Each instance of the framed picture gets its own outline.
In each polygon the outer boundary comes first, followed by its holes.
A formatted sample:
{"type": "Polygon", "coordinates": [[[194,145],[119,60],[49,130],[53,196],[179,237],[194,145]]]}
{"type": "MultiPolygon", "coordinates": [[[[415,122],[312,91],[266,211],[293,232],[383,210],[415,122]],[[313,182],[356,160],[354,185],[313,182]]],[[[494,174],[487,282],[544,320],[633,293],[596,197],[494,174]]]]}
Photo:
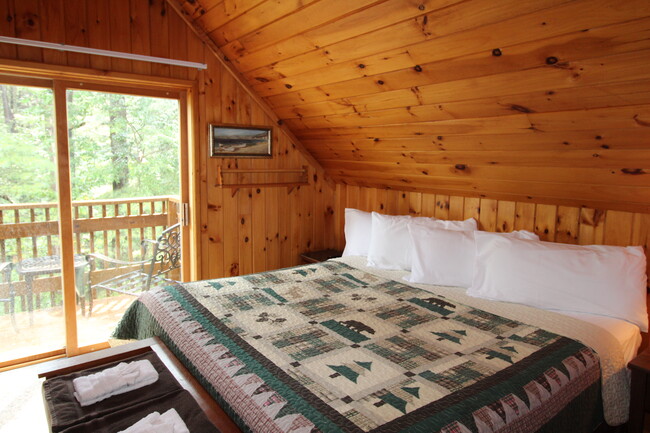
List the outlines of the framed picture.
{"type": "Polygon", "coordinates": [[[232,125],[219,125],[209,124],[210,157],[217,157],[235,158],[244,157],[271,157],[271,128],[254,126],[248,127],[244,127],[232,125]]]}

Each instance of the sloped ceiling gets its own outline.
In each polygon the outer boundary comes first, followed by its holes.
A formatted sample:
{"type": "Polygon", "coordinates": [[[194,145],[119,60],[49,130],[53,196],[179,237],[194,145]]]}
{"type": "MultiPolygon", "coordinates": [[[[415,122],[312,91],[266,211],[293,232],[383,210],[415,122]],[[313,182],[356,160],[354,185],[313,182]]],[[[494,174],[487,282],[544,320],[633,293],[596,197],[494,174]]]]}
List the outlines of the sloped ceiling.
{"type": "Polygon", "coordinates": [[[250,85],[336,181],[357,185],[522,200],[544,201],[649,211],[650,201],[650,1],[646,0],[271,0],[177,0],[193,24],[208,35],[250,85]]]}

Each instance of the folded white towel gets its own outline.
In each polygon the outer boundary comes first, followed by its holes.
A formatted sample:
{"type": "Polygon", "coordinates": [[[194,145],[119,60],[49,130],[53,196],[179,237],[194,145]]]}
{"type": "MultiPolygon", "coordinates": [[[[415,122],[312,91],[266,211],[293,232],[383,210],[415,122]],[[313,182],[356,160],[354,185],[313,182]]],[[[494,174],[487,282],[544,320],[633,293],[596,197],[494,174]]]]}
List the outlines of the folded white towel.
{"type": "Polygon", "coordinates": [[[154,412],[148,415],[125,430],[118,433],[190,433],[186,425],[175,409],[172,408],[162,414],[162,415],[158,412],[154,412]]]}
{"type": "Polygon", "coordinates": [[[74,395],[79,402],[81,406],[87,406],[117,394],[121,394],[151,384],[158,380],[158,373],[149,360],[140,360],[127,363],[120,363],[114,367],[108,368],[97,373],[79,377],[73,380],[73,385],[75,390],[74,395]]]}

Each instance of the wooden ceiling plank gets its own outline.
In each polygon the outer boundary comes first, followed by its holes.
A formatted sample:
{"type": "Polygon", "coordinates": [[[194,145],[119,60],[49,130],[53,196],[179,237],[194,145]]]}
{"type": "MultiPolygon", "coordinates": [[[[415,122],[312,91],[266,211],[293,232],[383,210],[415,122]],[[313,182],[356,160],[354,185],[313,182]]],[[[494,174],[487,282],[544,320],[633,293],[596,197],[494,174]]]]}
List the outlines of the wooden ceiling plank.
{"type": "Polygon", "coordinates": [[[335,20],[346,15],[362,9],[380,0],[357,0],[352,2],[348,0],[319,0],[287,16],[234,41],[219,47],[234,63],[238,65],[237,60],[247,53],[272,45],[276,42],[300,33],[309,29],[335,20]]]}
{"type": "MultiPolygon", "coordinates": [[[[498,2],[487,0],[476,0],[469,2],[462,2],[438,9],[413,19],[409,19],[381,29],[361,34],[351,29],[346,38],[327,46],[319,45],[320,49],[314,50],[277,62],[278,72],[288,75],[314,70],[334,64],[379,53],[384,51],[412,45],[443,36],[502,21],[569,2],[574,0],[502,0],[498,2]]],[[[266,53],[257,63],[252,63],[246,54],[235,60],[243,72],[270,64],[266,53]]]]}
{"type": "Polygon", "coordinates": [[[195,23],[199,25],[202,30],[208,33],[232,20],[266,0],[227,0],[216,2],[205,0],[199,0],[203,4],[209,4],[211,7],[198,17],[190,17],[195,23]]]}
{"type": "Polygon", "coordinates": [[[647,149],[650,141],[650,128],[621,129],[609,130],[594,126],[592,130],[578,131],[546,132],[542,134],[503,134],[424,136],[418,136],[407,138],[400,137],[383,139],[349,139],[333,137],[316,141],[305,141],[304,144],[314,153],[329,151],[353,151],[362,152],[371,151],[375,152],[388,151],[430,151],[434,150],[467,151],[479,152],[489,150],[516,151],[545,150],[564,150],[568,149],[593,151],[603,149],[626,150],[647,149]]]}
{"type": "Polygon", "coordinates": [[[330,128],[296,131],[299,136],[305,139],[321,138],[326,139],[333,136],[360,138],[364,137],[369,138],[403,137],[423,135],[428,136],[446,135],[520,133],[525,134],[558,131],[592,130],[595,124],[604,129],[614,129],[643,128],[650,123],[650,106],[646,105],[632,106],[573,111],[569,117],[565,112],[547,113],[527,113],[493,118],[459,119],[431,122],[425,122],[403,125],[392,125],[388,127],[352,127],[330,128]]]}
{"type": "Polygon", "coordinates": [[[330,127],[334,125],[338,127],[355,126],[372,126],[467,118],[494,117],[521,112],[539,113],[562,112],[591,109],[650,104],[650,81],[627,83],[625,87],[619,85],[595,86],[573,89],[565,89],[528,94],[486,98],[468,101],[403,107],[385,110],[354,112],[345,114],[325,115],[284,120],[289,127],[297,129],[310,129],[330,127]]]}
{"type": "MultiPolygon", "coordinates": [[[[417,105],[379,110],[358,111],[358,106],[331,103],[323,105],[319,113],[312,110],[296,113],[288,109],[277,109],[276,113],[286,121],[290,119],[299,119],[305,125],[312,120],[323,119],[332,123],[338,120],[344,121],[357,117],[355,125],[360,126],[367,122],[373,122],[373,116],[387,117],[392,113],[399,115],[401,110],[408,109],[413,117],[427,108],[448,113],[452,118],[475,117],[483,117],[469,113],[483,113],[491,110],[495,111],[495,116],[499,114],[511,114],[515,111],[545,112],[573,110],[643,104],[650,89],[650,81],[642,80],[581,87],[571,87],[562,89],[538,91],[514,95],[506,95],[455,102],[447,102],[435,104],[417,105]]],[[[424,115],[436,115],[424,113],[424,115]]]]}
{"type": "Polygon", "coordinates": [[[650,208],[650,188],[632,187],[614,187],[599,185],[570,185],[559,183],[544,183],[509,181],[498,181],[486,180],[478,182],[460,180],[456,181],[429,178],[425,176],[418,177],[410,176],[391,176],[387,175],[372,179],[365,177],[356,176],[352,174],[344,177],[333,176],[334,179],[361,186],[421,192],[434,191],[440,194],[459,195],[472,195],[497,199],[514,199],[518,201],[532,201],[544,203],[545,199],[554,204],[559,205],[567,204],[574,205],[596,206],[606,209],[616,208],[617,204],[624,208],[643,209],[646,213],[650,208]],[[583,197],[578,200],[574,197],[583,197]]]}
{"type": "Polygon", "coordinates": [[[184,10],[187,15],[193,19],[197,19],[222,2],[224,0],[179,0],[180,7],[184,10]]]}
{"type": "MultiPolygon", "coordinates": [[[[612,0],[602,0],[595,4],[593,0],[583,0],[565,4],[561,6],[502,21],[441,37],[411,40],[409,44],[405,44],[405,30],[397,30],[388,33],[382,38],[375,33],[337,44],[347,45],[338,50],[337,46],[324,47],[320,50],[273,64],[272,68],[275,73],[287,78],[281,83],[297,87],[300,83],[290,80],[296,75],[332,67],[345,62],[344,66],[363,63],[373,65],[380,72],[381,54],[390,59],[406,52],[412,59],[412,65],[433,62],[479,52],[490,53],[493,49],[547,38],[631,20],[648,15],[650,6],[642,0],[630,0],[621,9],[620,4],[612,0]],[[400,34],[400,38],[395,38],[394,34],[400,34]],[[370,59],[364,59],[370,56],[376,56],[370,59]],[[567,20],[568,15],[573,19],[567,20]]],[[[393,62],[388,61],[388,69],[393,62]]],[[[263,96],[271,94],[267,90],[263,96]]]]}
{"type": "MultiPolygon", "coordinates": [[[[466,79],[374,94],[317,103],[294,108],[293,113],[309,117],[314,112],[323,115],[330,114],[324,107],[348,106],[355,107],[357,111],[369,111],[417,105],[437,104],[493,97],[498,97],[543,91],[556,91],[563,89],[648,79],[650,75],[648,64],[650,49],[600,58],[588,59],[571,63],[566,67],[545,66],[528,70],[523,73],[519,71],[475,78],[466,79]]],[[[276,109],[280,116],[287,114],[286,110],[276,109]]]]}
{"type": "Polygon", "coordinates": [[[270,75],[258,75],[271,79],[276,79],[281,76],[270,65],[310,51],[318,50],[346,39],[352,34],[359,35],[395,25],[394,23],[418,17],[463,1],[459,0],[391,0],[377,3],[355,13],[281,41],[238,59],[238,67],[243,71],[253,71],[258,70],[267,71],[270,75]],[[261,67],[256,65],[266,65],[261,67]]]}
{"type": "Polygon", "coordinates": [[[395,152],[387,151],[379,153],[375,152],[364,154],[346,154],[342,152],[337,152],[336,160],[345,161],[379,162],[390,161],[401,164],[447,164],[457,166],[489,165],[531,167],[572,167],[595,168],[607,168],[618,170],[625,168],[633,172],[638,169],[643,170],[650,166],[650,149],[629,151],[623,150],[603,150],[598,152],[577,150],[512,152],[508,151],[485,151],[481,152],[461,151],[395,152]]]}
{"type": "Polygon", "coordinates": [[[290,83],[292,91],[318,88],[332,95],[353,96],[364,90],[373,93],[467,78],[484,76],[542,66],[553,56],[560,64],[593,57],[600,57],[649,48],[650,18],[646,18],[593,29],[587,32],[580,30],[558,36],[519,43],[514,39],[509,39],[507,44],[500,45],[500,56],[492,56],[492,49],[472,49],[472,42],[464,41],[460,55],[442,60],[438,58],[440,49],[429,49],[424,51],[425,55],[416,56],[413,50],[399,50],[386,52],[373,56],[342,63],[297,75],[281,74],[287,78],[272,81],[258,82],[263,75],[246,76],[251,82],[257,82],[253,87],[263,97],[271,96],[287,92],[286,84],[290,83]],[[340,94],[337,90],[341,83],[350,84],[346,88],[353,89],[354,94],[340,94]],[[365,68],[358,68],[361,63],[365,68]],[[417,71],[415,65],[421,66],[417,71]]]}
{"type": "Polygon", "coordinates": [[[398,166],[394,164],[344,161],[330,160],[323,160],[326,168],[332,176],[344,176],[353,175],[370,178],[376,178],[375,173],[410,176],[428,176],[433,178],[468,179],[478,180],[483,179],[531,182],[546,182],[550,179],[559,183],[580,183],[592,185],[635,186],[650,187],[650,171],[643,168],[645,175],[632,175],[626,174],[621,171],[604,168],[595,168],[573,167],[569,170],[563,167],[531,167],[479,165],[467,166],[462,172],[452,165],[434,164],[415,164],[398,166]]]}
{"type": "Polygon", "coordinates": [[[318,0],[276,0],[274,1],[266,1],[259,4],[235,18],[230,20],[221,26],[211,31],[208,35],[218,46],[222,46],[271,23],[304,7],[318,0]]]}
{"type": "Polygon", "coordinates": [[[650,187],[650,169],[643,169],[643,175],[629,175],[620,169],[571,167],[569,171],[566,167],[523,167],[517,166],[467,165],[462,171],[451,164],[399,164],[379,162],[341,161],[334,159],[322,159],[324,168],[334,176],[346,176],[352,174],[363,177],[375,178],[378,173],[398,175],[421,176],[452,178],[482,179],[536,182],[546,182],[550,179],[559,183],[567,183],[601,185],[639,186],[650,187]]]}

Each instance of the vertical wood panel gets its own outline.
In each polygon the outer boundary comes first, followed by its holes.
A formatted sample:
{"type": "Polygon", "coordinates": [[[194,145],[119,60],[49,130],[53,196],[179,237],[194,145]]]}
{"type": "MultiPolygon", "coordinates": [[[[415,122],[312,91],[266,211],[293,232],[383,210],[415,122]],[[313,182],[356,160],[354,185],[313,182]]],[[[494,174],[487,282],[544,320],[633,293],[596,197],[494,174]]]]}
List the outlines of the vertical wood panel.
{"type": "MultiPolygon", "coordinates": [[[[14,0],[15,10],[15,33],[17,38],[32,39],[37,40],[41,39],[39,13],[40,15],[39,0],[14,0]]],[[[24,60],[40,62],[43,58],[41,49],[24,46],[17,47],[19,57],[24,60]]],[[[81,23],[86,19],[80,18],[81,23]]]]}
{"type": "Polygon", "coordinates": [[[464,198],[457,196],[451,196],[449,203],[450,204],[449,209],[449,220],[463,220],[464,204],[464,198]]]}
{"type": "MultiPolygon", "coordinates": [[[[130,31],[131,37],[131,49],[134,54],[150,55],[151,37],[149,11],[148,2],[139,1],[135,0],[130,2],[130,21],[131,27],[130,31]]],[[[147,74],[151,74],[151,64],[146,62],[133,62],[133,73],[147,74]]],[[[199,44],[200,48],[200,59],[203,60],[203,46],[199,44]]],[[[195,42],[199,39],[190,37],[190,40],[195,42]]],[[[196,61],[196,56],[193,61],[196,61]]]]}
{"type": "MultiPolygon", "coordinates": [[[[98,0],[93,2],[88,2],[86,12],[89,25],[87,31],[88,41],[89,45],[95,48],[107,50],[111,50],[111,26],[110,12],[109,8],[110,4],[108,0],[98,0]]],[[[102,56],[90,56],[90,67],[95,68],[109,70],[111,69],[111,58],[102,56]]],[[[117,18],[114,20],[116,24],[120,21],[117,18]]],[[[120,30],[116,28],[115,31],[120,30]]]]}
{"type": "Polygon", "coordinates": [[[632,233],[633,220],[634,214],[629,212],[613,211],[609,210],[606,214],[606,221],[604,237],[604,243],[611,245],[616,245],[623,246],[630,245],[632,233]]]}
{"type": "Polygon", "coordinates": [[[474,198],[466,197],[464,201],[464,206],[463,219],[475,218],[479,222],[480,214],[480,198],[474,198]]]}
{"type": "Polygon", "coordinates": [[[498,203],[496,200],[488,199],[480,199],[479,229],[492,232],[496,231],[497,213],[497,209],[498,203]]]}
{"type": "Polygon", "coordinates": [[[413,216],[420,216],[421,214],[422,198],[422,194],[417,192],[408,192],[408,205],[409,209],[408,213],[413,216]]]}
{"type": "MultiPolygon", "coordinates": [[[[61,43],[65,43],[65,28],[59,25],[64,20],[63,16],[64,10],[63,0],[40,0],[39,3],[40,14],[42,18],[40,27],[42,40],[61,43]]],[[[67,60],[65,52],[54,50],[43,50],[43,62],[51,64],[64,65],[67,60]]],[[[0,32],[4,35],[6,34],[0,28],[0,32]]]]}
{"type": "Polygon", "coordinates": [[[535,232],[535,204],[531,203],[525,203],[517,202],[515,208],[515,215],[514,230],[526,230],[531,232],[535,232]]]}
{"type": "Polygon", "coordinates": [[[427,193],[422,193],[422,203],[421,210],[422,216],[429,217],[434,217],[437,209],[436,202],[436,198],[435,194],[427,193]]]}
{"type": "Polygon", "coordinates": [[[558,206],[557,210],[556,225],[555,241],[560,243],[577,244],[579,241],[579,229],[580,209],[575,207],[558,206]]]}
{"type": "Polygon", "coordinates": [[[511,201],[498,201],[497,215],[496,230],[498,232],[510,232],[514,230],[516,209],[516,203],[511,201]]]}
{"type": "Polygon", "coordinates": [[[435,198],[436,201],[435,218],[442,219],[446,220],[449,219],[449,206],[450,208],[449,199],[449,195],[436,195],[435,198]]]}
{"type": "Polygon", "coordinates": [[[556,218],[557,206],[538,204],[536,207],[535,222],[535,232],[540,238],[540,240],[547,241],[555,241],[556,218]]]}
{"type": "Polygon", "coordinates": [[[248,274],[253,272],[253,254],[252,231],[252,198],[253,194],[252,189],[247,188],[239,191],[237,198],[238,198],[239,226],[239,269],[241,274],[248,274]]]}

